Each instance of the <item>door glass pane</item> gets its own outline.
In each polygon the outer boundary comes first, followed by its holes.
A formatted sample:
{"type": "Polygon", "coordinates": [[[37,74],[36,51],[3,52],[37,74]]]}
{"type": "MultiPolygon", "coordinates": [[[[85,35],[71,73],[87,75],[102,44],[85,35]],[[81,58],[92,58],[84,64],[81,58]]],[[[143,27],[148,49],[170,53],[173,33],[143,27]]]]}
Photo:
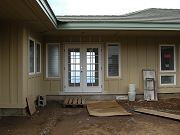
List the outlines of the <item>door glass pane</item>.
{"type": "Polygon", "coordinates": [[[69,71],[68,76],[68,82],[69,86],[73,87],[78,86],[80,86],[80,49],[78,48],[69,48],[68,51],[68,73],[69,71]]]}
{"type": "Polygon", "coordinates": [[[87,66],[86,71],[87,69],[86,74],[86,80],[87,86],[98,86],[99,84],[99,79],[98,81],[99,77],[98,66],[99,66],[98,61],[98,48],[87,48],[86,55],[86,64],[87,66]]]}

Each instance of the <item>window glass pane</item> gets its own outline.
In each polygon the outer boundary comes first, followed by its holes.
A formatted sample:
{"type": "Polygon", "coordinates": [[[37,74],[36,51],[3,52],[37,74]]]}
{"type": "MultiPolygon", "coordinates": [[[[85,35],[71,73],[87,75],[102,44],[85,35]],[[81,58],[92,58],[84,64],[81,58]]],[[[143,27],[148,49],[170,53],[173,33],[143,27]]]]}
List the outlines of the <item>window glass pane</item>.
{"type": "Polygon", "coordinates": [[[108,76],[119,76],[119,46],[117,45],[108,45],[108,76]]]}
{"type": "Polygon", "coordinates": [[[161,70],[175,70],[174,65],[174,46],[161,46],[161,70]]]}
{"type": "Polygon", "coordinates": [[[41,66],[41,46],[38,42],[36,45],[36,72],[41,72],[40,68],[41,68],[40,64],[41,66]]]}
{"type": "Polygon", "coordinates": [[[80,86],[80,80],[81,80],[80,76],[81,78],[80,73],[80,49],[78,48],[69,48],[68,51],[68,69],[69,75],[68,73],[69,83],[68,81],[69,85],[69,86],[73,87],[80,86]]]}
{"type": "Polygon", "coordinates": [[[47,59],[48,63],[48,77],[59,77],[59,71],[60,69],[59,64],[60,58],[59,60],[60,55],[59,48],[59,44],[49,44],[47,47],[48,51],[47,49],[48,53],[48,61],[47,59]]]}
{"type": "Polygon", "coordinates": [[[175,84],[175,79],[174,75],[165,75],[161,76],[161,84],[175,84]]]}
{"type": "Polygon", "coordinates": [[[29,41],[29,73],[34,73],[34,65],[35,67],[34,56],[35,52],[33,51],[35,50],[34,47],[34,41],[30,40],[29,41]]]}
{"type": "Polygon", "coordinates": [[[87,48],[86,55],[86,63],[87,61],[86,66],[87,64],[86,72],[87,70],[86,75],[86,80],[87,86],[96,86],[100,85],[98,83],[98,65],[99,67],[98,62],[98,48],[87,48]],[[95,77],[96,75],[97,79],[95,77]]]}

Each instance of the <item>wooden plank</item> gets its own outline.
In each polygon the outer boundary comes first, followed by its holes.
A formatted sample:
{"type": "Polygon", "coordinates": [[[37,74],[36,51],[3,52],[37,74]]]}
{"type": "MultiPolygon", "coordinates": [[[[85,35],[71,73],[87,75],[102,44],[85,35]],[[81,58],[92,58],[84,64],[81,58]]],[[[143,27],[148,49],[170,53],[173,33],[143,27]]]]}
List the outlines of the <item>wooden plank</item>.
{"type": "Polygon", "coordinates": [[[81,99],[83,98],[79,97],[78,100],[78,105],[81,105],[82,104],[81,99]]]}
{"type": "Polygon", "coordinates": [[[82,103],[81,101],[82,105],[85,105],[85,101],[86,103],[85,98],[82,98],[82,103]]]}
{"type": "Polygon", "coordinates": [[[77,100],[78,102],[78,97],[74,97],[73,101],[73,105],[77,105],[78,104],[77,100]]]}
{"type": "Polygon", "coordinates": [[[141,108],[137,108],[139,109],[135,109],[134,111],[143,113],[147,114],[151,114],[152,115],[164,117],[173,119],[178,120],[180,120],[180,115],[173,114],[159,111],[147,109],[141,108]]]}
{"type": "Polygon", "coordinates": [[[70,106],[73,102],[73,97],[70,97],[68,105],[69,104],[70,106]]]}
{"type": "Polygon", "coordinates": [[[67,105],[69,101],[69,98],[67,96],[64,101],[64,105],[67,105]]]}

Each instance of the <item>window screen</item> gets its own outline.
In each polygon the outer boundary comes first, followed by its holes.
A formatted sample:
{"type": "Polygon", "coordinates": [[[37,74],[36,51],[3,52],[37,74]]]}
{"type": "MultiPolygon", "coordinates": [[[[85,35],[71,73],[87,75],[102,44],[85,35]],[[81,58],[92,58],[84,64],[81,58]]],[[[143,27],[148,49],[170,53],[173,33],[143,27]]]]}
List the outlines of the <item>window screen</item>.
{"type": "Polygon", "coordinates": [[[41,72],[41,46],[38,42],[36,45],[36,72],[39,72],[37,73],[41,72]]]}
{"type": "Polygon", "coordinates": [[[33,40],[29,40],[29,73],[34,73],[35,71],[34,72],[35,61],[34,56],[35,58],[35,44],[33,40]]]}
{"type": "Polygon", "coordinates": [[[60,65],[59,63],[60,59],[59,44],[48,44],[47,47],[47,57],[48,55],[47,60],[47,64],[48,62],[47,67],[47,77],[59,77],[59,71],[60,71],[59,67],[60,69],[59,65],[60,65]]]}
{"type": "Polygon", "coordinates": [[[111,77],[115,76],[119,76],[119,45],[115,44],[116,45],[108,45],[108,76],[113,76],[111,77]]]}
{"type": "Polygon", "coordinates": [[[166,71],[170,71],[175,70],[175,62],[174,59],[175,61],[174,54],[174,46],[161,46],[161,70],[166,71]]]}

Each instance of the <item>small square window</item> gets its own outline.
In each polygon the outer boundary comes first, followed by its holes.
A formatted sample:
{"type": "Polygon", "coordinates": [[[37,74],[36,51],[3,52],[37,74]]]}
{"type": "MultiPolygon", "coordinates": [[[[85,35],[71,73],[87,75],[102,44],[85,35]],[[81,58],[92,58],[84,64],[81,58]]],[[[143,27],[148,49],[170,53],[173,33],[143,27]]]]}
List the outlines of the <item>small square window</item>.
{"type": "Polygon", "coordinates": [[[169,75],[170,74],[166,75],[161,75],[160,78],[160,85],[176,85],[176,75],[175,74],[169,75]]]}

